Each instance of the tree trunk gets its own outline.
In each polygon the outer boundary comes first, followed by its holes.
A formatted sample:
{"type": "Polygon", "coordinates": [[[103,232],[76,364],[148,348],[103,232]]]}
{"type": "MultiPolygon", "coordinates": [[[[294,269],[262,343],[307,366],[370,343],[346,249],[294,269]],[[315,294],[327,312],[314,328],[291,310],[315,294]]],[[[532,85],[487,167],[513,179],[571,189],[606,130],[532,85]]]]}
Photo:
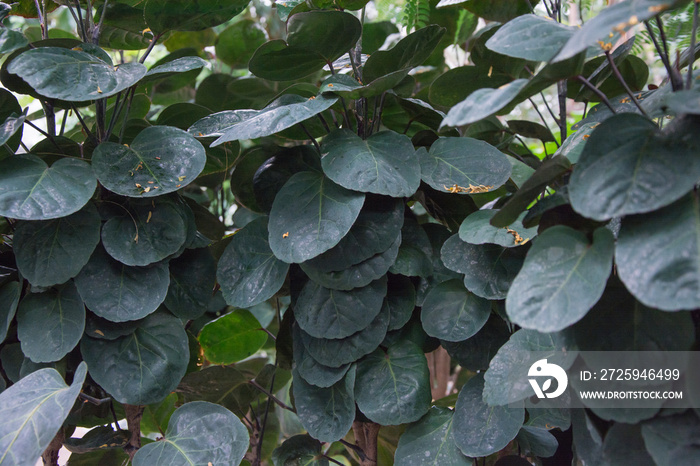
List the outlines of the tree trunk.
{"type": "Polygon", "coordinates": [[[146,406],[124,404],[125,414],[126,414],[127,426],[130,433],[130,437],[128,443],[124,446],[124,450],[129,456],[131,461],[141,445],[140,438],[140,424],[145,407],[146,406]]]}
{"type": "Polygon", "coordinates": [[[58,462],[59,452],[62,446],[65,439],[65,434],[62,427],[42,454],[42,459],[45,466],[58,466],[58,462]]]}
{"type": "Polygon", "coordinates": [[[377,466],[378,434],[381,427],[380,425],[372,422],[367,422],[355,421],[353,424],[353,430],[358,447],[364,452],[364,458],[361,458],[360,466],[377,466]]]}

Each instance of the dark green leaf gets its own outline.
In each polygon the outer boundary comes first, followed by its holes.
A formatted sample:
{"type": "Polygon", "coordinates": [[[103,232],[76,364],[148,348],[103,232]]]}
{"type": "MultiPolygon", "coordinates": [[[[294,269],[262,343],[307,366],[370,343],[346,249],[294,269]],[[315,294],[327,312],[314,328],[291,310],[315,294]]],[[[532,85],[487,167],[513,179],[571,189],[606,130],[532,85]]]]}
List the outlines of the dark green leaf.
{"type": "Polygon", "coordinates": [[[337,185],[320,173],[310,172],[300,172],[291,177],[276,196],[270,215],[269,232],[270,246],[275,256],[286,262],[295,263],[302,262],[317,256],[333,247],[347,234],[359,213],[364,201],[364,194],[353,192],[337,185]]]}
{"type": "Polygon", "coordinates": [[[487,67],[470,65],[451,69],[441,75],[431,84],[429,94],[429,99],[432,104],[447,107],[451,107],[466,99],[469,95],[478,90],[484,88],[497,88],[506,84],[512,80],[508,75],[492,70],[487,67]]]}
{"type": "Polygon", "coordinates": [[[231,364],[242,360],[256,353],[265,343],[268,337],[255,317],[248,311],[244,309],[239,309],[215,320],[205,325],[200,334],[198,340],[204,352],[204,356],[211,362],[217,364],[231,364]]]}
{"type": "Polygon", "coordinates": [[[620,278],[635,297],[648,306],[669,311],[684,309],[696,309],[700,300],[700,272],[697,260],[700,253],[696,239],[699,232],[700,206],[697,195],[691,194],[667,207],[652,213],[624,218],[615,253],[617,268],[620,278]]]}
{"type": "Polygon", "coordinates": [[[641,433],[641,424],[634,425],[622,423],[615,423],[607,432],[603,444],[603,452],[602,465],[611,466],[621,464],[656,464],[649,454],[645,446],[641,433]]]}
{"type": "Polygon", "coordinates": [[[598,300],[602,294],[611,271],[614,242],[613,234],[607,229],[601,227],[594,232],[592,242],[581,232],[566,226],[560,225],[548,229],[540,235],[527,254],[524,265],[510,288],[506,302],[507,313],[513,322],[525,328],[532,328],[544,332],[558,331],[580,320],[598,300]]]}
{"type": "Polygon", "coordinates": [[[517,134],[525,137],[538,139],[544,142],[552,142],[556,143],[558,142],[548,127],[544,125],[526,120],[508,120],[508,126],[510,130],[517,134]]]}
{"type": "Polygon", "coordinates": [[[143,10],[143,16],[150,29],[157,33],[161,33],[169,30],[182,31],[200,31],[224,23],[243,11],[248,4],[250,0],[199,0],[195,2],[188,0],[147,0],[143,10]]]}
{"type": "Polygon", "coordinates": [[[556,438],[546,429],[527,426],[523,426],[516,438],[519,446],[523,453],[528,452],[536,456],[543,458],[552,457],[556,452],[559,444],[556,438]]]}
{"type": "Polygon", "coordinates": [[[401,244],[398,257],[390,269],[390,273],[412,276],[428,277],[433,274],[432,259],[433,249],[429,239],[425,231],[418,223],[414,216],[405,217],[401,232],[401,244]]]}
{"type": "Polygon", "coordinates": [[[104,142],[95,149],[92,160],[94,169],[98,179],[109,190],[128,197],[152,197],[175,191],[192,182],[203,170],[206,160],[206,154],[202,145],[192,136],[178,128],[163,126],[151,126],[140,132],[129,147],[111,142],[104,142]]]}
{"type": "Polygon", "coordinates": [[[454,359],[465,369],[473,371],[482,371],[487,369],[491,360],[501,346],[509,339],[510,333],[508,328],[502,318],[492,314],[490,318],[478,333],[472,337],[462,342],[449,342],[445,341],[441,342],[442,346],[446,349],[450,356],[454,359]]]}
{"type": "Polygon", "coordinates": [[[69,216],[53,220],[34,222],[22,222],[17,225],[14,236],[14,249],[18,267],[22,274],[33,286],[49,286],[62,283],[77,275],[88,261],[99,241],[101,221],[96,209],[92,204],[88,204],[85,208],[69,216]]]}
{"type": "Polygon", "coordinates": [[[408,137],[389,131],[376,133],[364,140],[349,130],[344,129],[333,132],[324,139],[321,147],[323,170],[334,181],[346,188],[364,192],[369,192],[397,197],[409,197],[416,191],[420,182],[420,169],[418,157],[408,137]]]}
{"type": "Polygon", "coordinates": [[[29,294],[21,302],[17,310],[18,337],[21,342],[23,353],[34,362],[50,362],[60,360],[76,346],[82,337],[85,326],[85,307],[73,283],[69,283],[59,289],[51,289],[45,292],[29,294]]]}
{"type": "Polygon", "coordinates": [[[466,290],[460,280],[454,279],[442,283],[431,289],[422,304],[421,319],[424,330],[430,336],[448,341],[460,341],[471,337],[477,333],[487,321],[491,311],[490,302],[473,294],[466,290]]]}
{"type": "Polygon", "coordinates": [[[411,280],[407,277],[399,275],[388,275],[388,288],[387,295],[383,304],[383,308],[387,308],[389,315],[389,331],[400,329],[408,322],[412,315],[416,304],[416,292],[411,280]]]}
{"type": "Polygon", "coordinates": [[[216,262],[207,248],[202,248],[191,250],[186,250],[179,258],[169,261],[170,283],[164,304],[172,313],[183,319],[196,319],[206,312],[213,293],[216,277],[216,262]]]}
{"type": "Polygon", "coordinates": [[[97,183],[92,170],[88,164],[82,161],[67,158],[57,161],[50,167],[38,157],[28,154],[20,154],[0,160],[0,215],[12,218],[28,220],[44,220],[64,217],[78,211],[87,203],[94,192],[97,183]]]}
{"type": "Polygon", "coordinates": [[[304,331],[317,338],[344,338],[366,328],[379,313],[382,307],[383,300],[387,293],[387,278],[381,278],[364,287],[348,291],[331,290],[323,287],[312,281],[307,282],[299,296],[294,310],[297,321],[304,331]]]}
{"type": "Polygon", "coordinates": [[[7,28],[3,28],[0,32],[0,55],[3,55],[14,51],[25,46],[29,43],[28,42],[24,35],[21,32],[13,30],[7,28]]]}
{"type": "Polygon", "coordinates": [[[532,61],[541,61],[546,62],[553,58],[575,32],[576,28],[559,23],[547,17],[543,17],[532,14],[527,14],[518,17],[502,26],[485,44],[488,48],[498,53],[505,55],[532,61]]]}
{"type": "Polygon", "coordinates": [[[0,343],[5,340],[9,327],[14,317],[20,297],[21,289],[18,282],[10,282],[0,287],[0,343]]]}
{"type": "Polygon", "coordinates": [[[577,131],[569,136],[561,145],[555,154],[555,155],[564,155],[572,164],[577,164],[588,140],[594,129],[599,124],[593,123],[587,123],[580,126],[577,131]]]}
{"type": "Polygon", "coordinates": [[[233,306],[246,308],[265,301],[273,296],[282,287],[290,265],[281,261],[274,256],[268,243],[268,220],[266,216],[253,221],[235,234],[218,263],[217,277],[227,303],[233,306]]]}
{"type": "Polygon", "coordinates": [[[267,32],[253,20],[247,19],[235,23],[228,27],[219,34],[216,43],[215,49],[217,59],[234,68],[246,68],[255,50],[263,44],[267,38],[267,32]]]}
{"type": "Polygon", "coordinates": [[[165,312],[158,312],[147,317],[133,333],[113,340],[97,339],[85,336],[81,341],[81,352],[90,369],[90,375],[101,387],[121,403],[144,405],[159,402],[175,389],[185,373],[189,358],[188,338],[179,319],[165,312]]]}
{"type": "Polygon", "coordinates": [[[90,53],[84,52],[82,48],[70,49],[58,47],[41,47],[24,51],[8,65],[8,72],[19,76],[31,86],[35,91],[44,96],[71,102],[77,102],[101,99],[114,95],[136,84],[146,73],[146,68],[140,63],[132,62],[115,66],[90,53]]]}
{"type": "Polygon", "coordinates": [[[287,41],[290,46],[299,48],[317,54],[323,58],[326,63],[333,62],[344,54],[355,45],[361,34],[362,28],[360,21],[353,15],[347,12],[331,10],[321,11],[317,10],[298,13],[292,16],[287,23],[287,41]]]}
{"type": "Polygon", "coordinates": [[[399,440],[395,456],[395,462],[402,465],[411,466],[433,465],[438,466],[472,466],[472,460],[464,456],[454,443],[453,430],[453,412],[447,408],[432,407],[420,421],[409,426],[399,440]]]}
{"type": "Polygon", "coordinates": [[[201,58],[196,56],[184,56],[186,57],[177,58],[159,65],[153,67],[148,71],[144,77],[143,82],[148,82],[154,80],[163,79],[176,74],[189,72],[189,71],[201,69],[207,65],[207,62],[201,58]]]}
{"type": "Polygon", "coordinates": [[[288,46],[285,41],[278,39],[267,42],[257,49],[248,64],[251,73],[261,78],[274,81],[283,81],[302,78],[322,69],[327,64],[323,57],[300,47],[288,46]]]}
{"type": "Polygon", "coordinates": [[[272,452],[272,459],[274,466],[286,466],[290,464],[296,464],[306,466],[329,466],[328,460],[324,458],[320,458],[321,452],[321,443],[307,435],[296,435],[284,441],[284,442],[272,452]]]}
{"type": "Polygon", "coordinates": [[[700,161],[689,155],[696,153],[700,147],[691,139],[678,138],[678,134],[689,134],[698,131],[698,124],[694,119],[682,118],[675,121],[660,133],[653,122],[642,116],[633,114],[622,114],[611,117],[600,125],[589,138],[579,161],[573,172],[569,186],[570,197],[573,208],[584,216],[598,220],[605,220],[622,215],[649,212],[670,204],[692,189],[700,175],[700,161]]]}
{"type": "Polygon", "coordinates": [[[476,122],[496,113],[510,103],[529,82],[525,79],[518,79],[496,89],[486,88],[478,90],[470,94],[467,98],[450,109],[446,117],[441,124],[441,128],[445,126],[461,126],[476,122]]]}
{"type": "Polygon", "coordinates": [[[228,409],[235,409],[236,403],[236,388],[246,383],[253,378],[255,374],[250,374],[234,366],[218,366],[212,365],[197,371],[188,373],[182,380],[177,388],[177,392],[181,394],[184,398],[185,402],[198,401],[207,401],[224,406],[228,409]]]}
{"type": "Polygon", "coordinates": [[[520,407],[489,406],[482,398],[482,393],[485,385],[482,374],[476,374],[461,389],[455,407],[453,433],[458,448],[466,455],[472,457],[478,457],[487,456],[504,448],[509,442],[515,438],[523,424],[524,418],[524,408],[520,407]]]}
{"type": "Polygon", "coordinates": [[[449,191],[456,186],[464,190],[455,189],[459,193],[473,193],[476,187],[485,188],[492,190],[498,188],[507,181],[511,173],[511,165],[506,155],[484,141],[465,137],[459,138],[448,137],[438,139],[431,147],[428,153],[421,151],[421,178],[433,188],[439,191],[449,191]]]}
{"type": "Polygon", "coordinates": [[[497,212],[496,210],[490,210],[480,210],[469,215],[462,223],[459,230],[459,236],[462,241],[475,245],[488,243],[489,244],[496,244],[507,248],[519,246],[532,239],[537,235],[537,228],[525,228],[522,223],[525,213],[521,214],[517,221],[507,227],[499,228],[492,226],[490,221],[497,212]],[[520,235],[520,239],[516,238],[520,235]]]}
{"type": "Polygon", "coordinates": [[[22,113],[19,117],[14,114],[5,119],[3,123],[0,126],[0,144],[4,145],[11,139],[13,135],[23,128],[23,125],[25,121],[26,115],[22,113]]]}
{"type": "Polygon", "coordinates": [[[129,433],[125,430],[114,431],[111,426],[101,426],[87,432],[83,437],[77,438],[69,438],[65,440],[63,444],[66,449],[72,453],[78,454],[82,454],[93,451],[122,448],[126,445],[129,439],[129,433]]]}
{"type": "Polygon", "coordinates": [[[324,365],[315,360],[308,352],[303,341],[302,332],[296,324],[293,329],[293,347],[295,370],[304,380],[310,384],[318,387],[327,388],[333,385],[343,378],[350,366],[349,362],[338,367],[333,367],[324,365]]]}
{"type": "Polygon", "coordinates": [[[688,465],[696,464],[700,453],[700,447],[697,443],[697,439],[700,434],[700,419],[697,414],[690,410],[682,414],[672,416],[655,418],[643,424],[641,432],[647,450],[658,466],[673,466],[681,464],[688,465]]]}
{"type": "Polygon", "coordinates": [[[390,346],[387,350],[378,349],[358,363],[356,392],[357,404],[362,413],[374,422],[384,425],[397,425],[417,421],[429,410],[431,399],[428,365],[422,350],[409,340],[402,340],[390,346]]]}
{"type": "Polygon", "coordinates": [[[343,379],[332,386],[327,388],[316,387],[307,383],[294,369],[293,374],[293,392],[297,413],[302,424],[312,437],[324,442],[333,442],[343,438],[351,427],[355,417],[355,396],[354,392],[356,371],[353,366],[348,371],[343,379]]]}
{"type": "Polygon", "coordinates": [[[494,21],[505,22],[524,14],[532,12],[533,7],[540,0],[467,0],[464,5],[469,11],[487,20],[494,21]]]}
{"type": "Polygon", "coordinates": [[[146,445],[139,449],[133,459],[134,466],[162,466],[178,464],[239,464],[249,447],[249,437],[248,430],[236,416],[224,407],[201,401],[184,404],[173,413],[163,439],[146,445]]]}

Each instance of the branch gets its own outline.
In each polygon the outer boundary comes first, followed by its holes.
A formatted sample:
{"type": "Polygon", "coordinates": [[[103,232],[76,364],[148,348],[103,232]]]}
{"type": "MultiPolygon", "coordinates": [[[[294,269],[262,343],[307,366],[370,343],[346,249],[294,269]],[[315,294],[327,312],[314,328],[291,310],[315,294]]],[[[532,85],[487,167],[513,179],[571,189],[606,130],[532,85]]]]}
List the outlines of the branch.
{"type": "Polygon", "coordinates": [[[637,99],[622,76],[613,59],[609,51],[605,50],[605,54],[608,61],[611,66],[613,72],[618,80],[623,86],[625,90],[633,102],[640,111],[645,117],[650,118],[646,112],[637,99]]]}
{"type": "Polygon", "coordinates": [[[689,90],[692,88],[692,81],[693,75],[692,71],[695,58],[695,51],[696,37],[698,26],[698,18],[700,5],[700,1],[695,0],[694,4],[693,23],[689,51],[687,76],[686,89],[689,90]]]}
{"type": "Polygon", "coordinates": [[[287,405],[283,402],[277,398],[266,389],[258,384],[255,380],[251,380],[247,383],[249,384],[267,396],[274,402],[282,408],[291,412],[296,413],[295,409],[287,405]]]}
{"type": "Polygon", "coordinates": [[[614,115],[616,112],[612,106],[606,95],[595,86],[582,75],[579,75],[575,77],[584,85],[598,96],[601,100],[612,112],[614,115]]]}

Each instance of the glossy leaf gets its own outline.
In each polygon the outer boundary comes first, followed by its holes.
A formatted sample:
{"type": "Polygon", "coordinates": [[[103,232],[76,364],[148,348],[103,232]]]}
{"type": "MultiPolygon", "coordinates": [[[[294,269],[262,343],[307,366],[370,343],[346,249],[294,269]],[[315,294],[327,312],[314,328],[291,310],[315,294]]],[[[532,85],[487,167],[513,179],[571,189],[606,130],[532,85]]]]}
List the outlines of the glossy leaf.
{"type": "Polygon", "coordinates": [[[388,278],[388,288],[387,295],[383,304],[383,307],[387,308],[389,315],[389,325],[388,330],[390,331],[399,329],[405,325],[410,319],[416,304],[416,292],[412,283],[408,277],[398,275],[394,276],[390,275],[388,278]]]}
{"type": "Polygon", "coordinates": [[[0,342],[5,340],[7,332],[14,317],[19,301],[21,290],[18,282],[9,282],[0,287],[0,342]]]}
{"type": "Polygon", "coordinates": [[[217,58],[228,65],[234,68],[246,67],[255,50],[265,42],[267,38],[267,32],[253,20],[247,19],[246,20],[238,21],[226,28],[218,35],[215,48],[217,58]]]}
{"type": "Polygon", "coordinates": [[[53,289],[42,293],[29,294],[21,302],[17,310],[18,336],[22,346],[23,353],[34,362],[51,362],[60,360],[76,346],[82,337],[85,326],[85,307],[74,285],[70,283],[57,290],[53,289]]]}
{"type": "Polygon", "coordinates": [[[700,284],[697,258],[700,253],[696,239],[699,231],[698,222],[700,218],[700,202],[695,194],[691,194],[671,205],[652,213],[624,218],[615,252],[617,269],[621,279],[633,295],[643,303],[654,308],[670,311],[697,308],[700,301],[700,284]]]}
{"type": "Polygon", "coordinates": [[[418,157],[408,137],[389,131],[378,132],[364,140],[349,130],[343,129],[333,132],[324,138],[321,148],[323,169],[326,175],[341,186],[358,191],[388,195],[394,197],[408,197],[416,191],[420,183],[420,169],[418,157]]]}
{"type": "Polygon", "coordinates": [[[493,356],[504,343],[508,341],[510,334],[508,327],[502,318],[492,314],[482,329],[474,336],[466,340],[459,342],[451,342],[443,341],[441,344],[453,359],[457,361],[463,368],[473,371],[482,371],[487,369],[493,356]]]}
{"type": "Polygon", "coordinates": [[[464,137],[460,138],[447,137],[438,139],[431,147],[429,153],[421,152],[421,176],[423,180],[436,190],[445,192],[458,186],[457,193],[467,193],[474,192],[474,188],[481,188],[487,191],[496,189],[507,181],[511,173],[511,165],[506,156],[495,148],[484,141],[464,137]]]}
{"type": "Polygon", "coordinates": [[[504,448],[511,440],[515,438],[523,424],[525,412],[522,407],[489,406],[482,398],[482,392],[485,385],[482,374],[476,374],[461,388],[455,408],[453,424],[453,433],[456,444],[463,454],[472,457],[480,457],[487,456],[504,448]]]}
{"type": "Polygon", "coordinates": [[[602,294],[611,271],[611,265],[614,246],[612,233],[603,227],[594,231],[592,244],[585,234],[566,226],[555,226],[542,233],[527,254],[524,265],[510,288],[506,302],[506,310],[512,321],[522,327],[536,329],[543,332],[558,331],[580,320],[598,300],[602,294]]]}
{"type": "Polygon", "coordinates": [[[289,20],[287,26],[287,41],[290,46],[297,47],[318,54],[327,62],[332,62],[339,58],[355,45],[361,34],[362,27],[358,19],[350,13],[333,10],[317,10],[294,14],[289,20]]]}
{"type": "Polygon", "coordinates": [[[274,81],[282,81],[302,78],[322,69],[326,64],[324,58],[303,48],[290,46],[283,40],[279,39],[267,42],[258,48],[250,60],[248,66],[250,70],[254,75],[263,79],[274,81]]]}
{"type": "Polygon", "coordinates": [[[293,351],[295,368],[297,372],[304,380],[310,384],[318,387],[327,388],[333,385],[342,379],[350,367],[350,364],[344,364],[338,367],[333,367],[324,365],[315,360],[308,352],[304,344],[302,333],[298,326],[294,326],[293,333],[293,351]]]}
{"type": "Polygon", "coordinates": [[[516,438],[519,446],[523,452],[529,452],[533,455],[543,458],[548,458],[553,456],[556,452],[559,444],[555,436],[546,429],[528,426],[523,426],[516,438]]]}
{"type": "Polygon", "coordinates": [[[490,220],[498,212],[494,210],[480,210],[469,215],[462,223],[459,230],[459,236],[462,241],[475,245],[480,244],[496,244],[507,248],[519,246],[532,239],[537,235],[537,228],[525,228],[522,223],[525,214],[520,215],[517,221],[507,227],[499,228],[492,226],[490,220]],[[517,236],[521,236],[519,240],[517,236]]]}
{"type": "Polygon", "coordinates": [[[416,423],[409,426],[399,440],[395,456],[395,462],[404,465],[467,466],[472,465],[472,460],[464,456],[455,444],[453,434],[453,412],[446,408],[432,407],[424,417],[416,423]]]}
{"type": "Polygon", "coordinates": [[[38,157],[28,154],[20,154],[0,160],[0,215],[16,219],[31,220],[45,220],[64,217],[78,211],[87,203],[94,192],[97,184],[92,170],[88,164],[82,161],[67,158],[57,161],[50,167],[38,157]]]}
{"type": "Polygon", "coordinates": [[[302,424],[311,436],[323,442],[333,442],[343,438],[351,427],[355,416],[355,387],[356,371],[353,366],[346,374],[344,378],[332,386],[327,388],[316,387],[309,384],[294,370],[292,387],[297,413],[302,424]]]}
{"type": "Polygon", "coordinates": [[[682,414],[671,416],[655,418],[643,424],[641,432],[647,450],[650,455],[659,466],[673,466],[679,464],[692,464],[697,461],[700,448],[695,439],[700,435],[700,419],[697,414],[689,410],[682,414]]]}
{"type": "Polygon", "coordinates": [[[389,346],[386,350],[378,349],[358,363],[356,391],[357,404],[360,410],[371,420],[382,425],[397,425],[417,421],[429,410],[431,399],[427,362],[421,349],[410,341],[404,340],[389,346]]]}
{"type": "Polygon", "coordinates": [[[204,356],[211,362],[217,364],[232,364],[242,360],[254,354],[264,345],[268,337],[255,317],[248,310],[240,309],[223,316],[205,325],[198,338],[200,344],[204,352],[204,356]]]}
{"type": "Polygon", "coordinates": [[[379,313],[385,296],[387,292],[387,279],[383,278],[375,281],[365,287],[347,291],[334,290],[323,287],[312,281],[307,282],[297,299],[295,309],[295,317],[301,328],[312,336],[319,338],[344,338],[366,328],[379,313]]]}
{"type": "Polygon", "coordinates": [[[421,319],[424,330],[430,336],[448,341],[461,341],[471,337],[479,331],[487,321],[491,311],[491,306],[488,301],[473,294],[466,290],[460,280],[456,279],[444,282],[431,289],[422,304],[421,319]]]}
{"type": "Polygon", "coordinates": [[[175,389],[185,373],[189,358],[189,352],[187,336],[179,319],[165,312],[158,312],[149,316],[130,334],[111,340],[83,337],[80,346],[83,357],[90,367],[90,376],[118,402],[138,405],[145,405],[159,402],[175,389]]]}
{"type": "Polygon", "coordinates": [[[25,36],[21,32],[13,30],[7,28],[3,28],[0,32],[0,55],[2,55],[13,52],[13,51],[26,46],[28,42],[25,36]]]}
{"type": "Polygon", "coordinates": [[[533,7],[537,0],[467,0],[464,5],[468,10],[481,17],[488,20],[493,21],[505,22],[524,14],[531,12],[533,7]]]}
{"type": "Polygon", "coordinates": [[[184,56],[186,57],[177,58],[154,67],[148,70],[142,82],[147,82],[153,80],[162,79],[180,73],[184,73],[202,68],[207,66],[207,62],[200,57],[192,56],[184,56]]]}
{"type": "Polygon", "coordinates": [[[33,222],[22,222],[17,225],[14,236],[14,247],[17,264],[22,274],[33,286],[49,286],[62,283],[77,275],[88,261],[100,239],[101,220],[93,204],[88,204],[85,208],[71,215],[53,220],[33,222]]]}
{"type": "Polygon", "coordinates": [[[436,105],[447,107],[451,107],[466,99],[469,95],[478,90],[484,88],[497,88],[510,82],[511,78],[507,75],[494,70],[490,70],[490,67],[474,66],[463,66],[451,69],[436,78],[430,86],[429,97],[430,102],[436,105]]]}
{"type": "Polygon", "coordinates": [[[71,102],[78,102],[105,98],[118,93],[137,83],[146,73],[146,69],[142,64],[133,62],[115,66],[77,47],[80,50],[55,47],[40,47],[25,51],[11,62],[8,67],[8,72],[19,76],[31,86],[35,91],[44,96],[71,102]]]}
{"type": "Polygon", "coordinates": [[[185,404],[176,410],[170,419],[163,440],[145,445],[136,452],[133,461],[134,466],[163,466],[177,464],[204,464],[208,463],[233,466],[240,463],[249,446],[249,433],[245,426],[235,415],[225,408],[208,402],[200,401],[185,404]]]}
{"type": "Polygon", "coordinates": [[[112,192],[128,197],[152,197],[175,191],[191,183],[203,170],[206,160],[206,154],[203,146],[193,137],[178,128],[163,126],[151,126],[140,132],[129,146],[111,142],[104,142],[95,149],[92,160],[94,170],[101,184],[112,192]]]}
{"type": "Polygon", "coordinates": [[[216,262],[207,248],[187,250],[179,257],[169,261],[170,283],[164,304],[172,313],[183,319],[196,319],[206,312],[211,301],[216,279],[216,262]]]}
{"type": "Polygon", "coordinates": [[[364,201],[364,194],[352,192],[332,182],[321,173],[301,172],[292,176],[277,194],[270,213],[269,234],[270,247],[277,258],[286,262],[293,263],[303,262],[317,256],[333,247],[347,234],[359,213],[364,201]]]}
{"type": "Polygon", "coordinates": [[[472,93],[464,100],[451,108],[440,127],[450,126],[454,127],[461,126],[473,123],[495,114],[511,102],[528,83],[527,79],[518,79],[496,89],[487,88],[478,90],[472,93]]]}
{"type": "Polygon", "coordinates": [[[81,390],[87,371],[86,363],[81,363],[76,370],[71,386],[67,386],[57,371],[49,368],[40,370],[30,374],[0,394],[0,415],[3,421],[0,427],[0,463],[9,465],[34,464],[51,442],[71,410],[81,390]]]}
{"type": "Polygon", "coordinates": [[[608,465],[621,464],[654,464],[654,461],[646,449],[641,433],[641,426],[622,423],[615,423],[608,431],[603,442],[603,460],[602,464],[608,465]]]}
{"type": "Polygon", "coordinates": [[[539,61],[548,62],[559,51],[575,32],[576,28],[564,25],[545,17],[530,14],[526,14],[513,19],[501,27],[486,43],[486,47],[498,53],[505,55],[532,61],[539,61]]]}
{"type": "Polygon", "coordinates": [[[665,206],[678,199],[692,189],[700,175],[700,162],[689,156],[699,149],[692,140],[682,141],[676,135],[695,132],[699,127],[693,119],[678,119],[663,132],[659,133],[655,124],[642,116],[631,114],[621,114],[610,118],[597,127],[588,140],[580,159],[573,172],[569,186],[569,193],[573,208],[584,216],[598,220],[604,220],[623,215],[649,212],[665,206]]]}
{"type": "MultiPolygon", "coordinates": [[[[5,119],[3,123],[0,126],[0,144],[6,144],[16,133],[22,129],[26,118],[26,114],[22,114],[18,116],[14,116],[14,114],[5,119]]],[[[1,33],[4,29],[0,31],[1,33]]]]}
{"type": "Polygon", "coordinates": [[[233,1],[221,0],[201,0],[194,2],[187,0],[146,0],[143,11],[144,18],[149,28],[155,32],[160,33],[170,30],[183,31],[200,31],[224,23],[243,11],[248,4],[248,0],[237,0],[233,1]]]}

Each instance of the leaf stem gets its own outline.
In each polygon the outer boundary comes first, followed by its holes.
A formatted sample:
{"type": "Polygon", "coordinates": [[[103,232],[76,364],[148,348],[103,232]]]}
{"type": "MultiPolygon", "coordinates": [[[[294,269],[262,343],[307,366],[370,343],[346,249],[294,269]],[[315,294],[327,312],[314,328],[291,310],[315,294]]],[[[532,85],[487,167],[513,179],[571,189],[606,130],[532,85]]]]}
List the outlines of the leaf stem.
{"type": "Polygon", "coordinates": [[[313,144],[316,148],[318,151],[320,155],[321,151],[319,144],[307,129],[304,125],[303,123],[299,123],[300,126],[313,144]]]}
{"type": "Polygon", "coordinates": [[[689,49],[688,65],[687,76],[686,89],[689,90],[692,88],[693,70],[693,66],[695,59],[695,53],[696,37],[698,26],[698,18],[700,6],[700,1],[696,0],[694,2],[693,23],[691,35],[691,40],[689,49]]]}
{"type": "Polygon", "coordinates": [[[617,113],[608,99],[607,96],[582,75],[579,75],[575,77],[578,80],[589,89],[596,94],[607,107],[611,110],[613,114],[617,113]]]}
{"type": "Polygon", "coordinates": [[[618,80],[623,86],[625,90],[635,105],[645,117],[649,118],[649,116],[639,102],[634,94],[629,87],[625,80],[622,76],[614,61],[610,53],[610,51],[606,51],[605,54],[608,61],[614,74],[618,80]]]}
{"type": "MultiPolygon", "coordinates": [[[[673,90],[676,91],[682,89],[682,82],[679,88],[676,75],[670,63],[668,55],[663,51],[668,49],[665,43],[663,49],[658,40],[651,27],[649,21],[645,21],[644,23],[647,30],[651,38],[666,70],[670,79],[673,90]]],[[[658,20],[658,15],[657,18],[657,24],[661,24],[658,20]]]]}
{"type": "Polygon", "coordinates": [[[103,6],[102,11],[99,22],[93,29],[92,36],[92,41],[96,46],[99,42],[99,37],[101,33],[108,3],[109,0],[105,0],[103,6]]]}
{"type": "Polygon", "coordinates": [[[162,33],[161,33],[154,36],[153,37],[148,47],[144,53],[139,60],[139,63],[143,64],[148,56],[151,52],[155,46],[158,40],[162,37],[162,33]]]}
{"type": "Polygon", "coordinates": [[[75,106],[71,104],[71,108],[76,115],[83,129],[86,133],[89,138],[93,141],[96,145],[98,141],[92,133],[84,121],[82,117],[75,106]]]}
{"type": "Polygon", "coordinates": [[[564,80],[557,82],[558,95],[559,103],[559,118],[560,138],[562,143],[566,140],[567,136],[567,106],[566,102],[567,86],[567,82],[564,80]]]}
{"type": "Polygon", "coordinates": [[[297,413],[295,409],[287,405],[276,397],[266,389],[258,384],[255,380],[251,380],[247,383],[249,384],[265,395],[279,406],[284,409],[289,411],[293,413],[297,413]]]}

